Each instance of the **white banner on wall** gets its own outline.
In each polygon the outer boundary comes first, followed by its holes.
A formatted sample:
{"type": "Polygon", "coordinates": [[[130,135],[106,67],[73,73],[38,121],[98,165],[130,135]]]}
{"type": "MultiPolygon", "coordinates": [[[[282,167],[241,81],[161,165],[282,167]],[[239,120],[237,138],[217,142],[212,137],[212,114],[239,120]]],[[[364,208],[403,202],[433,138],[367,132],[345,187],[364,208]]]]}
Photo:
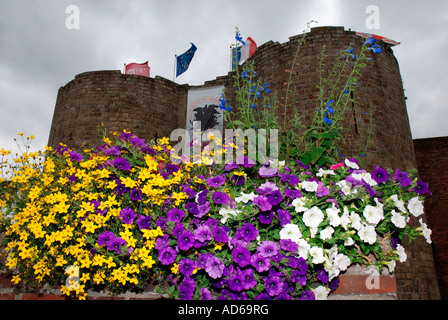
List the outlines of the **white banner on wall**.
{"type": "Polygon", "coordinates": [[[219,99],[221,98],[224,86],[217,86],[213,87],[194,89],[190,89],[188,93],[188,100],[186,120],[186,130],[190,133],[190,137],[193,137],[193,131],[201,131],[203,132],[208,129],[218,129],[222,134],[223,128],[223,111],[219,107],[219,99]],[[193,121],[198,126],[202,127],[193,128],[193,121]]]}

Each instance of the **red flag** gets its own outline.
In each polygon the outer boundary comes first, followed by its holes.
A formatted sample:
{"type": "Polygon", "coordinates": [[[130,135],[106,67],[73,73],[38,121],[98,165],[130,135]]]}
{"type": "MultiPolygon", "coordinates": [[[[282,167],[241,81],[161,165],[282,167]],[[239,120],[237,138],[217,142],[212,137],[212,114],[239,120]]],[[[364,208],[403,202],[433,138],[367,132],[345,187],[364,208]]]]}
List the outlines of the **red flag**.
{"type": "Polygon", "coordinates": [[[377,40],[381,40],[386,43],[392,45],[390,46],[395,46],[400,44],[400,42],[397,42],[391,39],[381,36],[373,34],[364,33],[360,32],[356,32],[357,35],[362,37],[367,38],[372,37],[377,40]]]}
{"type": "Polygon", "coordinates": [[[148,61],[145,61],[147,62],[141,64],[133,63],[127,64],[125,67],[125,74],[130,74],[144,76],[149,77],[150,75],[150,68],[148,64],[148,61]]]}
{"type": "Polygon", "coordinates": [[[248,37],[241,49],[241,56],[240,60],[242,61],[247,59],[251,57],[255,52],[257,48],[257,44],[255,42],[252,38],[248,37]]]}

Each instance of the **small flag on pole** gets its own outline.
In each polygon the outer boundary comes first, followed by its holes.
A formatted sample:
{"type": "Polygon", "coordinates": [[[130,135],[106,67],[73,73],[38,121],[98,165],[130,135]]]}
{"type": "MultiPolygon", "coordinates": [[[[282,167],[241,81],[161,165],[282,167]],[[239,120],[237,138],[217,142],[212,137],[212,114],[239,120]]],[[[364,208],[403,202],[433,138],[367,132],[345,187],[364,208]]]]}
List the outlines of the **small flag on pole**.
{"type": "Polygon", "coordinates": [[[391,39],[381,36],[373,34],[358,32],[356,32],[356,35],[366,38],[368,38],[372,37],[377,40],[381,40],[387,44],[392,45],[390,46],[395,46],[400,44],[400,42],[397,42],[391,39]]]}
{"type": "Polygon", "coordinates": [[[257,48],[257,44],[255,42],[252,38],[248,37],[244,44],[240,46],[232,48],[232,70],[235,70],[238,64],[242,61],[244,61],[251,57],[255,52],[257,48]]]}
{"type": "Polygon", "coordinates": [[[130,74],[144,76],[149,77],[150,75],[150,68],[148,64],[148,61],[145,62],[141,64],[136,63],[132,63],[125,65],[125,74],[130,74]]]}
{"type": "Polygon", "coordinates": [[[191,45],[190,49],[181,55],[176,57],[177,63],[176,74],[176,78],[187,70],[192,60],[197,49],[197,48],[192,42],[191,45]]]}

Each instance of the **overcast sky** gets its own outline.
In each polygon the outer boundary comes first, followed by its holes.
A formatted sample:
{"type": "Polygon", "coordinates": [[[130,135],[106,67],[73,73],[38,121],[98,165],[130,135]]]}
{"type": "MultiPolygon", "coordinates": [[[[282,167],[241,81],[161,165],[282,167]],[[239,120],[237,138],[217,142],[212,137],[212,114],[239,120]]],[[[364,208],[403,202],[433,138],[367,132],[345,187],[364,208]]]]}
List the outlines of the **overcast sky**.
{"type": "Polygon", "coordinates": [[[193,0],[189,1],[173,0],[99,0],[93,1],[71,0],[0,0],[0,147],[15,150],[13,139],[19,131],[35,135],[34,149],[42,149],[47,143],[58,89],[73,79],[79,73],[98,70],[122,70],[125,63],[150,61],[151,77],[158,75],[173,80],[174,55],[184,53],[193,41],[198,49],[189,69],[174,81],[178,83],[199,84],[229,72],[229,47],[234,41],[235,26],[239,28],[244,38],[250,36],[260,45],[271,40],[283,43],[291,36],[301,34],[309,20],[318,20],[313,26],[343,26],[352,30],[382,35],[402,43],[393,49],[399,63],[404,85],[413,138],[448,136],[448,108],[446,96],[448,85],[447,73],[448,31],[448,1],[348,0],[193,0]],[[79,29],[68,29],[65,23],[70,14],[65,11],[70,4],[79,7],[79,29]],[[372,13],[365,13],[368,5],[375,5],[379,10],[379,29],[369,29],[366,23],[372,13]]]}

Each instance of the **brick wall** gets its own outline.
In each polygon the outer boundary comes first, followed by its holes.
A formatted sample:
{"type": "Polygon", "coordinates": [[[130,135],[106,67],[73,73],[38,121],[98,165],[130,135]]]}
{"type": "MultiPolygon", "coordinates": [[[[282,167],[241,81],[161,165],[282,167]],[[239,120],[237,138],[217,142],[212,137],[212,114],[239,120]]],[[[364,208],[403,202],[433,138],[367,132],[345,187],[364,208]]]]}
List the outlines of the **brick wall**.
{"type": "Polygon", "coordinates": [[[448,167],[448,137],[438,137],[434,138],[418,139],[414,140],[414,145],[419,173],[421,179],[429,184],[430,190],[434,194],[425,201],[425,209],[428,225],[432,230],[432,246],[440,290],[442,299],[448,299],[448,254],[447,250],[448,242],[448,177],[448,172],[446,168],[448,167]]]}

